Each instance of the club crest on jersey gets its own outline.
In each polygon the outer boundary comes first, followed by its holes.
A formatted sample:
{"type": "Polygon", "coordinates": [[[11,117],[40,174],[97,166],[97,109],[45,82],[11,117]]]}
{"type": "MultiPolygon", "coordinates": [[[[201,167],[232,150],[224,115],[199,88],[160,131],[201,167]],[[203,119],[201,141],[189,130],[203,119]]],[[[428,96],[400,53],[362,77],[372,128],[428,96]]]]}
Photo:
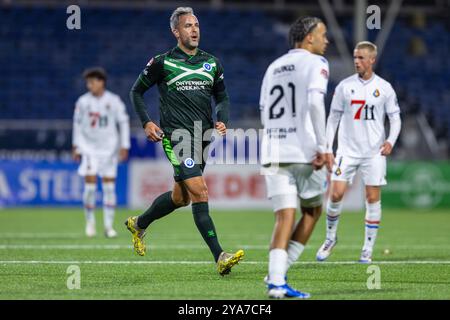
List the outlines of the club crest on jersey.
{"type": "Polygon", "coordinates": [[[186,158],[184,161],[184,165],[188,168],[193,168],[195,164],[194,160],[191,158],[186,158]]]}
{"type": "Polygon", "coordinates": [[[376,97],[379,97],[380,95],[380,93],[378,89],[376,89],[373,94],[375,98],[376,97]]]}
{"type": "Polygon", "coordinates": [[[326,79],[328,79],[329,75],[328,77],[328,71],[324,69],[321,69],[321,72],[320,72],[322,76],[326,79]]]}
{"type": "Polygon", "coordinates": [[[206,62],[203,64],[203,68],[205,71],[209,71],[208,72],[212,70],[212,68],[211,64],[210,64],[206,62]]]}
{"type": "Polygon", "coordinates": [[[340,167],[342,163],[343,158],[341,157],[340,157],[337,168],[334,173],[335,173],[336,176],[340,176],[342,173],[340,167]]]}

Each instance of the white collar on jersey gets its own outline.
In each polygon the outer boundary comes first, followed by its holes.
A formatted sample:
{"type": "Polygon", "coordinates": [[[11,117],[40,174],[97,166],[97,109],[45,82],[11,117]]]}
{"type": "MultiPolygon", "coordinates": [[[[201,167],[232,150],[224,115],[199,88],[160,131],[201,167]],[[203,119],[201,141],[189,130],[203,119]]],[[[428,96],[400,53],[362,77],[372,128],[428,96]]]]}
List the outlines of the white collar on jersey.
{"type": "Polygon", "coordinates": [[[287,52],[289,53],[302,52],[308,53],[312,53],[311,52],[305,49],[299,48],[293,48],[295,49],[291,49],[287,52]]]}
{"type": "Polygon", "coordinates": [[[107,90],[105,89],[102,95],[98,96],[93,95],[90,91],[89,93],[91,97],[99,100],[107,96],[107,90]]]}
{"type": "Polygon", "coordinates": [[[364,85],[365,85],[369,83],[375,78],[376,75],[373,71],[372,77],[366,80],[362,79],[357,73],[356,76],[360,82],[364,85]]]}

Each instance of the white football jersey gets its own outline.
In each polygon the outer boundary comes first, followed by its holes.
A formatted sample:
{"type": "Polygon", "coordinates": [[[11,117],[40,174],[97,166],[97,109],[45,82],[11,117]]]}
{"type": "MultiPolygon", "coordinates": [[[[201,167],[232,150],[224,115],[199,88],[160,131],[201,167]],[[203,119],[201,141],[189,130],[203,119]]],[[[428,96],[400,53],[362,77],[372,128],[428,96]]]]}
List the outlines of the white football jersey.
{"type": "Polygon", "coordinates": [[[314,159],[318,148],[314,131],[308,109],[308,91],[317,90],[326,95],[329,73],[328,63],[325,58],[303,49],[293,49],[276,60],[268,67],[264,77],[261,89],[260,101],[261,119],[264,129],[261,145],[261,164],[278,163],[311,163],[314,159]]]}
{"type": "Polygon", "coordinates": [[[386,138],[384,124],[386,115],[400,112],[399,106],[395,92],[390,83],[375,74],[367,81],[363,80],[356,74],[341,81],[336,88],[332,101],[331,110],[335,110],[342,113],[341,119],[339,124],[338,141],[338,147],[337,154],[359,158],[371,157],[381,152],[380,149],[386,138]]]}
{"type": "Polygon", "coordinates": [[[96,97],[89,92],[84,94],[77,100],[74,113],[73,145],[78,147],[80,154],[98,156],[111,156],[117,152],[119,147],[129,149],[130,145],[129,126],[129,118],[124,104],[118,95],[112,93],[106,90],[102,96],[96,97]],[[121,128],[119,133],[118,126],[121,128]]]}

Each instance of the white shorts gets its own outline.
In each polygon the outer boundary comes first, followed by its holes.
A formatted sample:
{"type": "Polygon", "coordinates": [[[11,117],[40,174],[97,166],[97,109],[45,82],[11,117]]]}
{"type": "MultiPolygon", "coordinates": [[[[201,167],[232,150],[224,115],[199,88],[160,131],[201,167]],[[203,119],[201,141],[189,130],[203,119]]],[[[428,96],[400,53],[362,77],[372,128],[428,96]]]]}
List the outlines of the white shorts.
{"type": "Polygon", "coordinates": [[[312,165],[296,163],[294,164],[281,164],[276,174],[265,174],[265,178],[268,198],[272,200],[274,207],[274,211],[285,208],[297,208],[298,204],[297,203],[298,199],[303,200],[311,199],[315,197],[320,196],[326,191],[327,186],[326,171],[325,167],[318,171],[313,170],[312,165]],[[279,199],[275,200],[278,196],[283,196],[281,203],[279,199]],[[276,200],[278,203],[274,204],[276,200]]]}
{"type": "Polygon", "coordinates": [[[116,178],[117,174],[118,159],[117,154],[109,157],[96,156],[86,155],[82,155],[81,161],[80,165],[78,169],[78,174],[82,176],[95,176],[99,175],[101,177],[116,178]]]}
{"type": "Polygon", "coordinates": [[[386,185],[386,157],[378,154],[371,158],[357,158],[346,156],[338,155],[336,157],[331,176],[331,181],[344,181],[352,184],[355,175],[357,170],[360,169],[361,175],[365,186],[379,186],[386,185]]]}

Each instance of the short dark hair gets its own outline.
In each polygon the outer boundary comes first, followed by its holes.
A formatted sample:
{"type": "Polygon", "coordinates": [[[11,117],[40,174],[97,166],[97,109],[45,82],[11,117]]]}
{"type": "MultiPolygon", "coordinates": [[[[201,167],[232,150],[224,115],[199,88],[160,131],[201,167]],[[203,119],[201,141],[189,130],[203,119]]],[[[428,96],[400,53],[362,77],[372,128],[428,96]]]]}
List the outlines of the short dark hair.
{"type": "Polygon", "coordinates": [[[295,43],[303,41],[304,38],[315,29],[318,24],[324,22],[320,18],[314,17],[305,17],[303,18],[298,18],[291,26],[289,32],[289,43],[292,48],[295,46],[295,43]]]}
{"type": "Polygon", "coordinates": [[[104,81],[105,83],[107,79],[107,75],[105,69],[104,69],[101,67],[93,67],[86,69],[83,73],[83,78],[85,79],[92,78],[96,78],[104,81]]]}

